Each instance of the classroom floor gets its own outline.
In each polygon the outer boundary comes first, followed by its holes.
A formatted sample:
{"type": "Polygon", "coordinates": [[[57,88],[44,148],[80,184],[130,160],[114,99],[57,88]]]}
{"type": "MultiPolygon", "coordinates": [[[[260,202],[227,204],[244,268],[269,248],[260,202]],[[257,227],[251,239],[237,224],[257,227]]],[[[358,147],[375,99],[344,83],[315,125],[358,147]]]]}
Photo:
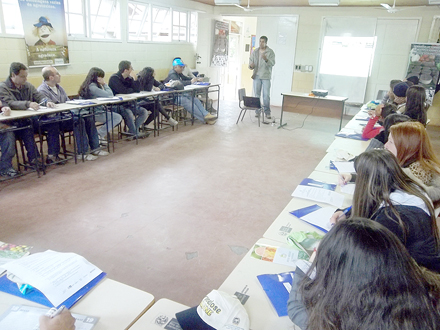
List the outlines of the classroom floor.
{"type": "MultiPolygon", "coordinates": [[[[301,114],[284,113],[284,121],[288,124],[283,130],[274,125],[258,125],[252,113],[248,114],[242,123],[235,124],[238,114],[237,102],[223,101],[220,110],[220,117],[216,125],[179,126],[178,131],[162,131],[159,137],[150,137],[138,142],[121,142],[116,144],[116,152],[92,162],[75,164],[71,160],[67,165],[50,168],[45,176],[38,178],[35,173],[0,184],[0,241],[33,246],[32,253],[49,249],[80,254],[107,273],[108,277],[151,293],[158,299],[165,297],[190,306],[197,305],[206,293],[220,285],[245,254],[262,235],[289,201],[295,186],[312,172],[325,153],[339,127],[339,119],[306,116],[301,114]]],[[[274,108],[273,113],[279,123],[280,109],[274,108]]],[[[435,150],[440,150],[438,137],[435,150]]],[[[439,136],[437,129],[434,135],[439,136]]]]}

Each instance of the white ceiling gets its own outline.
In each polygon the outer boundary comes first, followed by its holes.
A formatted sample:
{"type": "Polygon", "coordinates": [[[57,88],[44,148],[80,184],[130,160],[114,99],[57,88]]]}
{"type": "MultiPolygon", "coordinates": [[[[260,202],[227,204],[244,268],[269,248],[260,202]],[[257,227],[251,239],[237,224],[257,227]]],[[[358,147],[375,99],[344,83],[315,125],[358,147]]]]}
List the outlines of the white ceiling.
{"type": "MultiPolygon", "coordinates": [[[[295,6],[309,7],[308,0],[249,0],[251,7],[265,6],[274,7],[280,6],[285,7],[297,7],[295,6]]],[[[379,7],[381,3],[386,3],[392,6],[394,0],[340,0],[339,7],[348,6],[356,6],[379,7]]],[[[422,6],[429,5],[429,0],[396,0],[396,7],[403,6],[422,6]]],[[[192,0],[192,1],[211,5],[215,5],[213,0],[192,0]]],[[[248,0],[241,0],[241,6],[247,6],[248,0]]]]}

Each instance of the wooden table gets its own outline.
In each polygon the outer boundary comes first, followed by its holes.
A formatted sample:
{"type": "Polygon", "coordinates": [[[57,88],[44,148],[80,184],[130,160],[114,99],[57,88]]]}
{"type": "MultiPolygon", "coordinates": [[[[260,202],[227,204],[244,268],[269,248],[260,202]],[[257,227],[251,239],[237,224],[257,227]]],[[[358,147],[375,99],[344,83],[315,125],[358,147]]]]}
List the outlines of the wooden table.
{"type": "Polygon", "coordinates": [[[331,96],[321,97],[311,96],[306,93],[296,93],[290,92],[288,93],[281,93],[283,97],[281,112],[280,123],[279,128],[284,126],[282,120],[284,111],[304,113],[310,114],[313,110],[314,115],[330,116],[335,117],[340,115],[340,121],[339,130],[341,130],[343,117],[345,106],[345,102],[348,98],[347,97],[331,96]]]}
{"type": "MultiPolygon", "coordinates": [[[[107,278],[105,278],[76,304],[71,309],[73,313],[101,317],[93,330],[121,330],[130,328],[131,325],[150,308],[154,301],[154,295],[107,278]]],[[[11,305],[16,304],[48,308],[37,303],[2,292],[0,292],[0,314],[6,311],[11,305]]]]}

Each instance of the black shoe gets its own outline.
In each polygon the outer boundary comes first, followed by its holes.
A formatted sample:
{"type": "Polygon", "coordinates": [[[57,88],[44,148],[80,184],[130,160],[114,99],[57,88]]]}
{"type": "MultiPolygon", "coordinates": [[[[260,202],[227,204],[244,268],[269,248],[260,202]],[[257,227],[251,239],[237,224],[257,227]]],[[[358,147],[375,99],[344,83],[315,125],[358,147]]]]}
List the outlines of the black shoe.
{"type": "Polygon", "coordinates": [[[63,159],[65,160],[62,159],[58,156],[48,155],[46,158],[46,163],[47,165],[51,165],[55,163],[57,164],[55,165],[62,165],[66,164],[67,160],[63,159]]]}
{"type": "Polygon", "coordinates": [[[35,170],[43,170],[43,163],[42,165],[39,159],[33,159],[32,161],[31,159],[29,163],[31,167],[35,170]]]}
{"type": "Polygon", "coordinates": [[[5,177],[14,177],[18,175],[19,173],[19,172],[15,170],[15,169],[11,167],[12,168],[5,169],[1,171],[0,172],[0,176],[5,177]]]}

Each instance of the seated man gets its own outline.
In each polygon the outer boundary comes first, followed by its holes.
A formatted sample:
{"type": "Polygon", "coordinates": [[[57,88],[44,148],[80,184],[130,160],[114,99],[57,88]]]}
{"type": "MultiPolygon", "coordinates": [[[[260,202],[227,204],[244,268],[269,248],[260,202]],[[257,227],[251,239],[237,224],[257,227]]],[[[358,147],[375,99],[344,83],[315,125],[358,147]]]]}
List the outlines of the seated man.
{"type": "MultiPolygon", "coordinates": [[[[18,62],[13,62],[10,67],[10,73],[8,78],[4,82],[0,83],[0,100],[7,104],[11,108],[15,110],[25,110],[29,109],[38,110],[43,104],[49,107],[55,107],[54,102],[48,102],[44,95],[38,92],[34,86],[27,81],[28,71],[27,67],[23,64],[18,62]]],[[[28,129],[20,130],[15,132],[16,137],[20,137],[23,141],[25,145],[29,162],[33,166],[40,166],[38,159],[40,157],[35,142],[33,132],[28,129]]],[[[53,147],[54,140],[59,138],[59,126],[51,124],[43,124],[43,128],[48,131],[48,148],[49,152],[57,152],[53,147]]],[[[38,115],[32,118],[35,128],[38,124],[38,115]]],[[[14,125],[21,126],[25,126],[25,120],[14,123],[14,125]]],[[[52,156],[59,156],[57,154],[52,156]]]]}
{"type": "MultiPolygon", "coordinates": [[[[74,127],[63,127],[63,129],[70,130],[74,130],[78,150],[78,154],[86,154],[90,146],[92,153],[85,156],[85,160],[96,160],[98,156],[106,156],[110,154],[106,151],[100,149],[98,132],[95,125],[96,115],[94,120],[93,116],[88,116],[79,118],[78,114],[78,110],[71,110],[74,114],[74,120],[80,125],[74,125],[74,127]]],[[[38,88],[39,92],[46,96],[47,99],[55,103],[64,103],[69,100],[69,99],[64,89],[59,85],[61,77],[58,71],[55,67],[50,66],[42,68],[42,73],[44,80],[38,88]]],[[[53,158],[49,155],[46,161],[49,164],[54,161],[59,161],[59,157],[53,158]]],[[[58,151],[60,150],[59,139],[57,137],[57,145],[58,151]]],[[[104,126],[105,131],[104,136],[106,135],[106,127],[104,126]]],[[[105,112],[104,114],[104,123],[105,121],[105,112]]]]}
{"type": "MultiPolygon", "coordinates": [[[[217,117],[210,114],[203,106],[198,98],[194,98],[192,95],[185,93],[179,93],[177,98],[177,102],[184,107],[187,112],[195,114],[193,116],[202,122],[212,125],[216,123],[217,117]],[[194,107],[194,113],[193,110],[193,105],[194,107]]],[[[183,63],[180,59],[175,59],[173,62],[173,69],[169,73],[167,77],[164,82],[168,82],[171,80],[176,80],[181,82],[183,86],[190,85],[198,79],[196,78],[190,78],[182,74],[185,65],[183,63]]]]}
{"type": "MultiPolygon", "coordinates": [[[[7,132],[1,133],[2,130],[10,127],[2,121],[0,124],[0,148],[1,152],[0,165],[0,176],[7,178],[8,177],[15,177],[18,173],[12,166],[12,159],[15,154],[15,137],[13,132],[7,132]]],[[[11,110],[8,106],[3,106],[0,100],[0,116],[10,116],[11,110]]]]}
{"type": "MultiPolygon", "coordinates": [[[[121,61],[119,64],[119,71],[111,76],[108,84],[114,94],[130,94],[141,91],[140,90],[139,84],[131,75],[133,68],[130,61],[121,61]]],[[[145,132],[139,132],[139,128],[145,121],[148,115],[147,110],[134,104],[124,103],[120,111],[120,113],[129,129],[129,133],[139,138],[143,138],[148,137],[149,133],[145,132]]]]}

